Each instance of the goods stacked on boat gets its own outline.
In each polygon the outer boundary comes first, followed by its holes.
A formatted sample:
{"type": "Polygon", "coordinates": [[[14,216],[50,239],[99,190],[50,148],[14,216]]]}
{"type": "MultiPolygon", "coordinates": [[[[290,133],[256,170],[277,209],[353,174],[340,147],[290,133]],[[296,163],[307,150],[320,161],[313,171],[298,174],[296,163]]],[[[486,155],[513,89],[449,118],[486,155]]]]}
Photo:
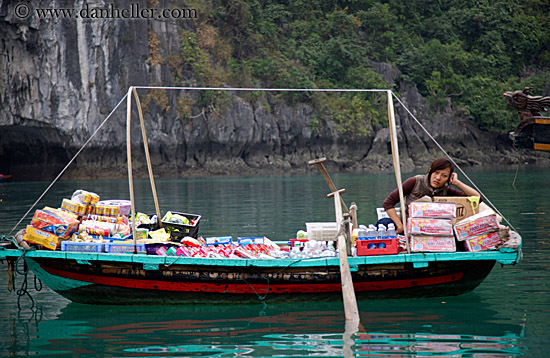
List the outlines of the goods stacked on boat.
{"type": "MultiPolygon", "coordinates": [[[[481,251],[495,248],[502,243],[500,231],[501,229],[498,222],[496,214],[488,210],[486,210],[455,223],[454,230],[457,240],[464,242],[465,251],[481,251]]],[[[502,228],[503,234],[506,235],[506,229],[502,228]]]]}
{"type": "Polygon", "coordinates": [[[456,245],[453,233],[453,222],[456,218],[456,205],[451,203],[412,202],[409,207],[409,212],[410,216],[407,221],[408,231],[410,234],[410,244],[411,252],[451,252],[456,251],[456,245]]]}

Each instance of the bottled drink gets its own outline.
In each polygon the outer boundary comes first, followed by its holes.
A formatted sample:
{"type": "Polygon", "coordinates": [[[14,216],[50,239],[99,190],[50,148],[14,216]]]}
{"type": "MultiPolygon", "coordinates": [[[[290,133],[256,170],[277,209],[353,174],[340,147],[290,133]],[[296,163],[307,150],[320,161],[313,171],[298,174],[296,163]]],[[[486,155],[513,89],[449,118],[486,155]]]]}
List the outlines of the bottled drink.
{"type": "Polygon", "coordinates": [[[397,238],[396,229],[395,231],[395,226],[393,223],[389,223],[391,224],[388,224],[387,234],[387,238],[390,239],[395,239],[397,238]]]}
{"type": "Polygon", "coordinates": [[[379,224],[378,226],[377,235],[377,239],[379,240],[386,239],[387,237],[386,227],[382,224],[379,224]]]}

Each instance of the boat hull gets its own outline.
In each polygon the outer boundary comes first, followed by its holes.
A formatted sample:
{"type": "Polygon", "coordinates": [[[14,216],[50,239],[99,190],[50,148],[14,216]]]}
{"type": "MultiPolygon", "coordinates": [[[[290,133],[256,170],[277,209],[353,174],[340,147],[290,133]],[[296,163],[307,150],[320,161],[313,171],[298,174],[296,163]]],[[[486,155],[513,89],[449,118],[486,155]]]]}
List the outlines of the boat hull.
{"type": "MultiPolygon", "coordinates": [[[[283,267],[219,266],[175,264],[154,269],[149,269],[139,262],[93,261],[78,262],[74,260],[62,260],[54,258],[34,258],[27,260],[30,267],[43,282],[59,294],[75,302],[94,304],[113,304],[176,303],[184,301],[245,301],[261,299],[278,300],[303,300],[305,295],[315,295],[316,299],[333,297],[341,292],[340,274],[338,265],[326,265],[302,267],[283,267]]],[[[495,264],[495,260],[467,260],[457,261],[428,262],[425,267],[415,267],[414,262],[354,265],[352,276],[356,293],[361,297],[383,298],[392,297],[421,297],[458,295],[475,289],[487,276],[495,264]]]]}

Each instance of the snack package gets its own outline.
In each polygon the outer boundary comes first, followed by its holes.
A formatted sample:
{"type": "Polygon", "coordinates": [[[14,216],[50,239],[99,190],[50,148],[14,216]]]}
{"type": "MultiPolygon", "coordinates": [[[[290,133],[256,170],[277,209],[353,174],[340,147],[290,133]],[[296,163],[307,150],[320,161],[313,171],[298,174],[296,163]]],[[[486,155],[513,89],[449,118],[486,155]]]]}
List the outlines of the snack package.
{"type": "Polygon", "coordinates": [[[410,235],[423,235],[446,236],[453,236],[453,227],[451,219],[417,218],[408,218],[408,231],[410,235]]]}
{"type": "Polygon", "coordinates": [[[410,246],[411,252],[452,252],[456,251],[456,244],[454,236],[410,236],[410,246]]]}
{"type": "Polygon", "coordinates": [[[118,207],[118,209],[115,209],[118,214],[127,216],[130,215],[131,207],[131,202],[128,200],[123,200],[118,199],[114,200],[104,200],[97,202],[97,205],[105,206],[110,207],[118,207]]]}
{"type": "Polygon", "coordinates": [[[99,196],[98,194],[79,189],[74,192],[71,198],[71,201],[81,204],[86,205],[93,205],[97,204],[99,200],[99,196]]]}
{"type": "Polygon", "coordinates": [[[45,248],[52,250],[56,250],[58,247],[61,241],[57,235],[51,233],[34,227],[30,225],[28,225],[25,231],[25,234],[23,238],[25,241],[36,244],[41,245],[45,248]]]}
{"type": "Polygon", "coordinates": [[[53,209],[45,209],[41,210],[37,210],[30,224],[34,227],[53,234],[62,239],[67,237],[77,230],[79,223],[80,222],[71,215],[69,215],[61,210],[53,209]]]}
{"type": "Polygon", "coordinates": [[[503,242],[502,241],[499,232],[490,232],[492,233],[487,233],[464,240],[466,250],[471,252],[482,251],[493,249],[503,242]]]}
{"type": "Polygon", "coordinates": [[[87,205],[71,201],[70,199],[63,199],[62,201],[61,208],[66,211],[82,216],[87,214],[87,205]]]}
{"type": "Polygon", "coordinates": [[[486,210],[462,220],[458,222],[454,225],[454,231],[456,235],[457,240],[462,241],[472,237],[491,232],[498,231],[499,229],[499,224],[496,215],[490,211],[486,210]]]}
{"type": "Polygon", "coordinates": [[[409,214],[411,217],[422,218],[447,218],[451,219],[456,218],[456,203],[443,203],[421,202],[414,202],[409,205],[409,214]]]}
{"type": "Polygon", "coordinates": [[[105,236],[110,237],[114,235],[117,231],[118,225],[110,223],[97,221],[88,220],[84,220],[79,227],[79,232],[86,232],[90,234],[105,236]]]}

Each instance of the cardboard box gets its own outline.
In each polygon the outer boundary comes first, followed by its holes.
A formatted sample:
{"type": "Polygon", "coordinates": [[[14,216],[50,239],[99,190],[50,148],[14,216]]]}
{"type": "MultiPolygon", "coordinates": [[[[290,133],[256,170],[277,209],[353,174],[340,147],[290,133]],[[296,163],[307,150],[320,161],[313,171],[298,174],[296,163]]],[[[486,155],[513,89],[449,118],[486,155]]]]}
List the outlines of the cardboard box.
{"type": "Polygon", "coordinates": [[[465,249],[472,252],[488,250],[493,249],[497,246],[502,242],[498,231],[484,234],[465,240],[465,249]]]}
{"type": "Polygon", "coordinates": [[[444,197],[437,197],[433,197],[433,202],[448,203],[455,203],[456,207],[456,221],[459,221],[478,213],[479,211],[479,202],[480,198],[476,196],[466,197],[455,196],[455,197],[450,196],[444,197]]]}
{"type": "Polygon", "coordinates": [[[409,213],[410,217],[425,218],[447,218],[452,219],[456,218],[456,203],[422,202],[414,202],[409,205],[409,213]]]}
{"type": "Polygon", "coordinates": [[[30,224],[34,227],[53,234],[61,238],[65,238],[69,236],[74,232],[75,232],[80,222],[61,210],[51,209],[36,210],[36,211],[30,224]]]}
{"type": "Polygon", "coordinates": [[[489,210],[485,210],[475,215],[469,217],[458,222],[454,226],[454,230],[457,240],[463,241],[472,237],[491,232],[497,231],[499,230],[499,226],[496,214],[489,210]]]}
{"type": "Polygon", "coordinates": [[[36,228],[30,225],[28,225],[25,231],[24,239],[25,241],[41,245],[46,248],[52,250],[56,250],[60,242],[60,238],[52,233],[36,228]]]}
{"type": "Polygon", "coordinates": [[[408,218],[408,231],[410,235],[422,235],[445,236],[453,236],[453,225],[451,219],[418,218],[408,218]]]}
{"type": "Polygon", "coordinates": [[[451,236],[410,236],[410,246],[411,252],[452,252],[456,251],[456,245],[455,238],[451,236]]]}

